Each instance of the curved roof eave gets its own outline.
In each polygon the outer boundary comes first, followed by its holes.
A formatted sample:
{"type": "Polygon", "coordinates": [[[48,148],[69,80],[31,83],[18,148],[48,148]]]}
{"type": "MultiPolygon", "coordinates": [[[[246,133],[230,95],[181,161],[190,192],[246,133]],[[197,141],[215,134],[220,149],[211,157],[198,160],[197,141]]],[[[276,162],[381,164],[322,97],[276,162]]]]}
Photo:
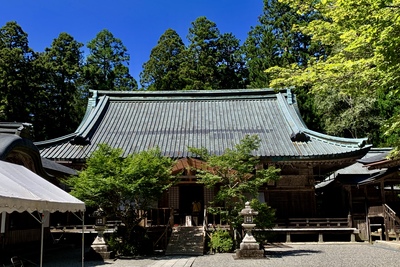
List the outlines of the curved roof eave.
{"type": "Polygon", "coordinates": [[[284,100],[284,98],[281,93],[277,93],[277,98],[283,110],[283,114],[287,117],[286,118],[294,133],[302,132],[310,136],[318,139],[324,142],[339,144],[345,146],[356,146],[361,148],[365,146],[368,138],[349,138],[337,137],[317,132],[309,129],[299,115],[295,107],[290,107],[291,104],[284,100]]]}
{"type": "MultiPolygon", "coordinates": [[[[94,128],[97,122],[101,117],[102,113],[106,110],[106,107],[108,103],[109,98],[107,96],[99,97],[99,101],[96,105],[92,103],[95,101],[92,97],[89,101],[88,107],[84,117],[81,123],[75,131],[74,133],[68,134],[60,137],[47,140],[43,141],[33,142],[39,149],[42,148],[64,143],[72,140],[76,137],[79,136],[87,138],[89,134],[94,128]]],[[[96,95],[98,94],[93,94],[96,95]]]]}
{"type": "Polygon", "coordinates": [[[329,154],[315,155],[311,158],[308,156],[276,156],[268,157],[269,160],[273,162],[280,162],[289,161],[294,162],[292,161],[304,162],[334,160],[347,159],[350,157],[361,157],[365,155],[372,147],[372,145],[365,145],[363,148],[356,150],[339,154],[329,154]]]}

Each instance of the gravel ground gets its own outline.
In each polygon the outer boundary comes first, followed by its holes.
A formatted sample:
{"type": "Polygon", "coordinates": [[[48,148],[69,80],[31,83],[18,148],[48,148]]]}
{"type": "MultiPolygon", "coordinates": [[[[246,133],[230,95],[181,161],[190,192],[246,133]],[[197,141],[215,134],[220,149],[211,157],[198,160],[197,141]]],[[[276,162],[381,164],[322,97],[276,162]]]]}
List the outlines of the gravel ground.
{"type": "MultiPolygon", "coordinates": [[[[400,266],[400,249],[377,244],[373,245],[366,243],[286,243],[282,244],[271,245],[266,251],[267,258],[261,259],[235,259],[235,254],[222,254],[208,255],[196,257],[171,257],[163,256],[146,258],[109,260],[104,262],[94,261],[85,261],[85,266],[91,267],[98,266],[123,267],[133,266],[134,267],[156,266],[173,267],[207,267],[222,266],[243,267],[272,266],[276,267],[285,266],[313,266],[322,267],[327,266],[376,267],[380,266],[385,267],[400,266]]],[[[43,266],[48,267],[77,267],[81,266],[80,255],[80,249],[67,248],[63,250],[46,254],[44,258],[43,266]]]]}
{"type": "Polygon", "coordinates": [[[325,244],[294,244],[281,244],[283,245],[268,248],[266,252],[268,258],[257,260],[243,260],[239,259],[235,260],[233,256],[229,257],[223,254],[201,257],[196,258],[192,267],[217,266],[218,262],[223,263],[221,266],[272,266],[276,267],[283,266],[305,266],[303,267],[316,266],[320,267],[327,266],[332,266],[371,267],[386,266],[384,267],[400,266],[400,250],[391,249],[379,246],[367,244],[351,244],[347,243],[325,244]]]}

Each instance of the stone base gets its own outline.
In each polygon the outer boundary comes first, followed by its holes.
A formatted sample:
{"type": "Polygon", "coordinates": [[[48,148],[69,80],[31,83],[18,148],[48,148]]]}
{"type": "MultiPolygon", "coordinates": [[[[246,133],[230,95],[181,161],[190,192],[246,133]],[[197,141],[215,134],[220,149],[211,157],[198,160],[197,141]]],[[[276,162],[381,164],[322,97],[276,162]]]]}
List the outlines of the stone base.
{"type": "Polygon", "coordinates": [[[259,244],[254,242],[255,243],[246,243],[242,242],[240,245],[240,250],[259,250],[259,246],[260,248],[259,244]]]}
{"type": "Polygon", "coordinates": [[[97,251],[92,248],[85,254],[85,260],[92,261],[102,261],[110,259],[112,259],[115,257],[114,252],[110,251],[97,251]]]}
{"type": "Polygon", "coordinates": [[[114,256],[112,252],[108,251],[108,247],[102,235],[98,235],[95,239],[91,246],[91,248],[88,254],[88,257],[93,259],[94,260],[100,260],[112,259],[114,256]]]}
{"type": "Polygon", "coordinates": [[[264,251],[262,250],[256,249],[258,250],[251,249],[253,250],[240,249],[236,251],[236,257],[237,259],[246,258],[246,259],[253,258],[264,258],[264,251]]]}
{"type": "Polygon", "coordinates": [[[95,252],[100,255],[100,256],[103,260],[112,259],[114,258],[113,253],[109,251],[105,252],[95,252]]]}

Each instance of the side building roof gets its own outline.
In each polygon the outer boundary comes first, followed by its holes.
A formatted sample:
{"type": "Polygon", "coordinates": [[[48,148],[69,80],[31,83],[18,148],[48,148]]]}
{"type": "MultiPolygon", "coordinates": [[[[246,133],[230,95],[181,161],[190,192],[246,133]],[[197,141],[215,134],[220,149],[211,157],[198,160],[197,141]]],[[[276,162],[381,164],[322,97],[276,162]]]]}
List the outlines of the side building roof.
{"type": "Polygon", "coordinates": [[[237,144],[246,134],[257,134],[261,140],[261,146],[254,154],[275,161],[322,159],[329,159],[362,156],[370,149],[365,138],[357,139],[340,138],[318,133],[307,128],[300,116],[295,97],[290,90],[278,92],[268,89],[242,89],[240,90],[189,91],[141,91],[127,92],[105,91],[92,91],[93,95],[89,100],[87,111],[81,124],[74,133],[54,139],[35,143],[44,158],[62,161],[85,161],[96,149],[99,144],[104,143],[123,149],[126,155],[158,146],[165,155],[174,158],[192,157],[187,147],[206,147],[211,154],[220,154],[237,144]]]}

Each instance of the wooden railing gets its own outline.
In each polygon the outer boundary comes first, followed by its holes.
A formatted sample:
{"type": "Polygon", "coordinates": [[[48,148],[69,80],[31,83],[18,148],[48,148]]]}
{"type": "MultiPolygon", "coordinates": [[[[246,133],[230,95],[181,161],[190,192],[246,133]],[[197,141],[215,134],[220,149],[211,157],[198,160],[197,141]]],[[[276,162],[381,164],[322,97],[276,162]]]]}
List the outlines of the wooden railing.
{"type": "Polygon", "coordinates": [[[217,211],[213,213],[209,213],[207,208],[205,205],[204,212],[204,217],[203,224],[205,227],[222,228],[229,228],[229,224],[222,218],[220,217],[223,217],[223,213],[225,212],[225,208],[221,207],[213,207],[214,211],[215,209],[217,211]]]}
{"type": "Polygon", "coordinates": [[[395,236],[396,240],[399,240],[400,226],[400,219],[396,214],[388,205],[384,204],[382,205],[383,209],[385,225],[385,230],[386,240],[389,240],[391,236],[395,236]]]}
{"type": "Polygon", "coordinates": [[[148,227],[153,226],[160,226],[173,225],[173,209],[171,208],[155,208],[157,209],[152,209],[148,211],[147,216],[146,225],[144,225],[148,227]]]}
{"type": "Polygon", "coordinates": [[[384,235],[387,241],[393,238],[399,241],[400,233],[400,219],[394,210],[390,208],[387,204],[384,204],[379,206],[373,206],[369,207],[368,211],[369,235],[370,241],[372,241],[372,236],[378,236],[382,240],[384,235]],[[377,223],[371,223],[371,221],[374,217],[383,218],[383,222],[377,223]],[[372,229],[373,227],[375,230],[374,232],[372,229]]]}

